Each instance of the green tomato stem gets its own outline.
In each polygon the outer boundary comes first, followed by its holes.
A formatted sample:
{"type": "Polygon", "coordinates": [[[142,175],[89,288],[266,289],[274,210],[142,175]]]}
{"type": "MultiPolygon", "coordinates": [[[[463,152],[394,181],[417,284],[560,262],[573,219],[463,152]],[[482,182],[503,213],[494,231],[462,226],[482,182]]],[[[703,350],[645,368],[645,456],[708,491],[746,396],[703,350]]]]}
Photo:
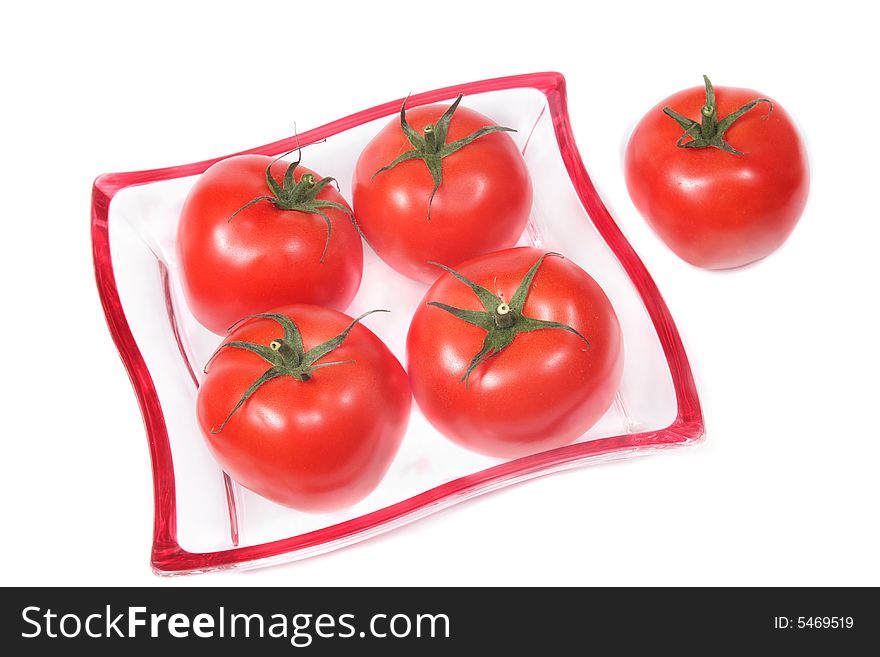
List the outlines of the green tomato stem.
{"type": "Polygon", "coordinates": [[[701,110],[701,119],[699,123],[681,114],[669,107],[664,107],[663,112],[677,123],[685,131],[675,144],[680,148],[697,149],[713,147],[735,155],[744,155],[732,146],[724,139],[725,132],[737,120],[760,103],[767,103],[770,107],[768,114],[773,110],[772,102],[768,99],[762,98],[757,98],[742,106],[719,121],[717,111],[714,88],[708,77],[703,75],[706,92],[706,101],[701,110]]]}
{"type": "Polygon", "coordinates": [[[502,303],[495,309],[494,316],[494,321],[497,328],[509,328],[515,324],[515,314],[510,306],[506,303],[502,303]]]}

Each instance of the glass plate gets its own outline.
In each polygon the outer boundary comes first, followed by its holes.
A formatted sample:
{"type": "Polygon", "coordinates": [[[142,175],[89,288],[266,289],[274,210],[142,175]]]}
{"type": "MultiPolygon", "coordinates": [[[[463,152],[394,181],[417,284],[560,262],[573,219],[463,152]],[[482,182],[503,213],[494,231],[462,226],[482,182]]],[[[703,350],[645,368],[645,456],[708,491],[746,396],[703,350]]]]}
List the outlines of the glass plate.
{"type": "MultiPolygon", "coordinates": [[[[616,459],[668,447],[695,444],[703,435],[704,425],[694,382],[677,329],[651,277],[603,205],[581,161],[568,120],[564,76],[550,72],[507,77],[460,85],[411,96],[408,107],[466,97],[463,103],[518,131],[510,134],[521,149],[534,180],[534,201],[530,222],[519,243],[561,252],[587,270],[603,287],[619,315],[624,338],[625,362],[622,384],[614,404],[596,425],[571,445],[508,461],[476,455],[446,440],[429,425],[415,406],[400,452],[379,487],[363,501],[341,512],[308,514],[281,507],[239,486],[223,473],[209,453],[195,419],[195,397],[203,365],[220,340],[196,322],[183,301],[174,243],[179,210],[196,177],[220,158],[165,169],[101,175],[93,185],[91,234],[97,283],[110,330],[133,383],[145,421],[154,478],[155,514],[151,564],[158,574],[176,574],[258,566],[304,558],[354,543],[477,495],[539,475],[599,460],[616,459]]],[[[273,156],[307,144],[304,161],[311,169],[337,177],[344,197],[350,199],[351,176],[358,153],[383,124],[400,111],[401,98],[292,137],[245,152],[273,156]]],[[[407,323],[427,288],[392,271],[366,247],[363,284],[348,313],[354,315],[376,307],[390,308],[391,315],[371,316],[364,322],[387,343],[403,364],[407,323]]]]}

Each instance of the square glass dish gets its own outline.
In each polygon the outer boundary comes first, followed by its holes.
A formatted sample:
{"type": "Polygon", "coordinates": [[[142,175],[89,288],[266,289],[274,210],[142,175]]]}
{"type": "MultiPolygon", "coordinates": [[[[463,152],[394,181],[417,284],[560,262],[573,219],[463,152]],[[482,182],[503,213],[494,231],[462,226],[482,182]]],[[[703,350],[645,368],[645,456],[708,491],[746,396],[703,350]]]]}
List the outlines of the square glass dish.
{"type": "MultiPolygon", "coordinates": [[[[183,299],[174,240],[180,208],[196,177],[221,158],[165,169],[101,175],[93,185],[91,228],[96,279],[109,327],[133,383],[145,421],[154,478],[155,513],[151,566],[158,574],[179,574],[283,562],[322,553],[375,535],[477,495],[536,476],[593,461],[615,459],[661,448],[693,444],[702,438],[704,426],[694,382],[677,329],[651,277],[605,208],[586,172],[573,138],[567,112],[564,77],[557,73],[537,73],[470,83],[410,96],[406,107],[451,100],[464,93],[464,104],[518,130],[510,134],[521,150],[534,181],[534,201],[529,223],[519,243],[561,252],[598,280],[616,309],[623,331],[625,362],[622,382],[615,401],[599,422],[573,444],[508,461],[477,455],[445,439],[423,417],[414,403],[408,430],[396,459],[377,489],[357,505],[334,513],[308,514],[279,506],[239,486],[223,473],[209,452],[196,421],[195,400],[202,367],[221,339],[195,321],[183,299]]],[[[400,110],[402,98],[338,120],[293,137],[246,151],[273,156],[307,144],[308,167],[337,177],[343,195],[350,200],[351,175],[359,152],[378,130],[400,110]]],[[[405,365],[404,346],[409,320],[428,287],[395,273],[366,246],[363,284],[347,314],[354,315],[376,307],[390,308],[392,314],[364,321],[405,365]]]]}

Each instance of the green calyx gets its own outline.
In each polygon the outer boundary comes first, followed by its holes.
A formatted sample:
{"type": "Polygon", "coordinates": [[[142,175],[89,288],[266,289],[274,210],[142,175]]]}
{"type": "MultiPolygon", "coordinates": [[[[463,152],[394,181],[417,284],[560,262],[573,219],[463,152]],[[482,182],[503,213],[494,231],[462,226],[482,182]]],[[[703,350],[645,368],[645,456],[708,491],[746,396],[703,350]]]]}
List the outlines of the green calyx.
{"type": "Polygon", "coordinates": [[[663,112],[677,122],[685,132],[677,141],[676,146],[683,148],[702,148],[713,147],[735,155],[744,155],[741,151],[737,150],[724,140],[724,132],[737,120],[760,103],[767,103],[770,107],[768,114],[773,111],[772,103],[769,99],[759,98],[751,101],[720,120],[718,120],[714,89],[708,77],[703,75],[706,89],[706,103],[701,109],[701,119],[699,123],[682,115],[668,107],[663,108],[663,112]]]}
{"type": "Polygon", "coordinates": [[[373,310],[359,316],[339,335],[306,351],[299,330],[292,320],[284,315],[276,313],[263,313],[248,316],[231,326],[228,331],[251,319],[264,318],[276,321],[283,329],[282,337],[274,339],[267,345],[243,341],[232,341],[221,345],[210,358],[204,369],[205,372],[222,349],[229,348],[242,349],[256,354],[266,361],[270,366],[244,393],[225,419],[218,429],[212,429],[213,434],[220,433],[231,418],[258,389],[270,380],[288,375],[300,382],[306,382],[311,379],[314,371],[321,368],[337,365],[354,363],[355,361],[339,361],[316,363],[319,359],[331,352],[342,344],[356,324],[368,315],[377,312],[390,312],[386,310],[373,310]]]}
{"type": "Polygon", "coordinates": [[[469,363],[465,374],[460,381],[467,385],[468,379],[473,370],[489,358],[498,354],[511,344],[520,333],[546,329],[561,329],[574,334],[586,343],[585,351],[590,346],[588,340],[574,328],[562,323],[537,319],[526,316],[523,310],[531,285],[540,266],[547,256],[560,256],[560,253],[544,253],[527,273],[520,283],[512,298],[507,301],[448,267],[435,262],[429,263],[439,266],[472,289],[482,303],[484,310],[478,311],[456,308],[440,302],[431,301],[427,304],[437,307],[472,325],[477,326],[487,331],[482,347],[469,363]]]}
{"type": "Polygon", "coordinates": [[[517,132],[513,129],[501,126],[485,126],[465,137],[446,144],[446,141],[450,122],[463,97],[460,94],[436,123],[426,125],[421,135],[408,124],[406,117],[406,99],[402,105],[400,115],[401,127],[412,147],[391,162],[374,173],[372,178],[395,167],[400,163],[411,160],[423,160],[432,176],[434,184],[429,200],[427,217],[430,221],[433,200],[442,183],[442,159],[460,150],[482,136],[495,132],[517,132]]]}
{"type": "Polygon", "coordinates": [[[258,196],[235,211],[228,219],[229,222],[240,213],[259,202],[266,201],[271,203],[278,209],[320,215],[326,223],[327,235],[320,262],[323,263],[330,242],[332,227],[330,219],[325,210],[331,208],[342,211],[349,217],[360,234],[360,229],[350,209],[341,203],[317,198],[319,194],[328,184],[337,182],[335,178],[327,177],[318,180],[310,173],[304,174],[297,183],[293,175],[301,160],[301,149],[294,149],[299,150],[296,161],[289,165],[280,184],[272,175],[271,169],[274,164],[294,151],[283,154],[272,161],[266,169],[266,181],[271,194],[258,196]]]}

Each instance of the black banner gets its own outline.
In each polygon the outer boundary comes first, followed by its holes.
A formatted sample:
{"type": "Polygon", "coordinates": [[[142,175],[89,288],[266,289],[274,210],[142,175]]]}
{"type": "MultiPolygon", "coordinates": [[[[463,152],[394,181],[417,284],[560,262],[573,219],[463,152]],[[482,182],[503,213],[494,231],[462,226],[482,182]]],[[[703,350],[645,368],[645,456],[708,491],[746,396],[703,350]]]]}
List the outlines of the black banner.
{"type": "Polygon", "coordinates": [[[529,651],[550,654],[588,651],[611,646],[618,650],[657,649],[709,654],[719,650],[791,649],[800,648],[839,650],[876,644],[880,611],[876,589],[558,589],[536,588],[482,589],[376,589],[186,588],[169,587],[149,589],[4,589],[2,608],[2,645],[21,649],[8,654],[22,654],[29,649],[54,654],[66,648],[83,648],[91,655],[115,654],[136,643],[162,649],[164,655],[189,654],[202,647],[217,655],[256,649],[260,655],[373,653],[394,654],[448,654],[452,650],[482,647],[519,654],[529,651]]]}

